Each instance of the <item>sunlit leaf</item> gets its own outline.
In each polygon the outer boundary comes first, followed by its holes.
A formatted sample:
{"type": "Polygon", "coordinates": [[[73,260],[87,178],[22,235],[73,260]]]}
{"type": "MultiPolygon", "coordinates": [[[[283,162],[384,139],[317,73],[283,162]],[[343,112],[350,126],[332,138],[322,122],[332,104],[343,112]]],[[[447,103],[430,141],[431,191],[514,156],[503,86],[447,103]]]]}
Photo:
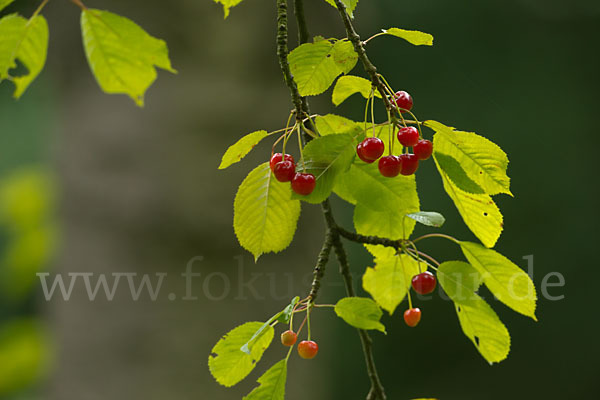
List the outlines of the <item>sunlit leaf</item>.
{"type": "Polygon", "coordinates": [[[345,72],[334,60],[332,53],[335,44],[328,40],[321,40],[314,43],[306,43],[301,45],[289,53],[288,60],[294,80],[297,84],[300,95],[305,96],[317,95],[328,89],[334,81],[336,77],[345,72]]]}
{"type": "MultiPolygon", "coordinates": [[[[342,4],[345,6],[348,13],[352,18],[353,16],[353,12],[355,9],[357,5],[359,0],[341,0],[342,4]]],[[[328,3],[334,7],[337,8],[337,7],[334,0],[324,0],[328,3]]]]}
{"type": "Polygon", "coordinates": [[[445,219],[443,215],[439,213],[435,212],[427,211],[420,211],[418,212],[406,214],[406,217],[410,218],[424,225],[434,227],[441,227],[445,223],[445,219]]]}
{"type": "Polygon", "coordinates": [[[432,46],[434,38],[431,34],[426,33],[414,30],[408,30],[397,28],[391,28],[382,31],[386,34],[398,37],[403,39],[414,45],[423,45],[432,46]]]}
{"type": "Polygon", "coordinates": [[[266,349],[271,344],[274,334],[273,328],[269,326],[263,335],[258,338],[251,348],[251,354],[244,353],[240,349],[263,324],[260,322],[248,322],[235,328],[222,337],[213,348],[209,357],[209,368],[211,373],[218,383],[225,386],[233,386],[245,378],[254,368],[266,349]]]}
{"type": "Polygon", "coordinates": [[[247,396],[243,397],[243,400],[284,400],[285,394],[285,388],[287,376],[287,359],[283,359],[275,364],[264,373],[258,380],[259,386],[252,390],[247,396]]]}
{"type": "Polygon", "coordinates": [[[346,118],[333,114],[328,114],[323,116],[317,116],[315,119],[315,123],[320,134],[324,136],[333,134],[350,133],[354,135],[362,131],[361,124],[346,118]]]}
{"type": "Polygon", "coordinates": [[[383,313],[377,304],[372,300],[368,298],[354,297],[348,297],[340,299],[335,306],[335,311],[337,315],[350,325],[356,328],[367,330],[375,329],[385,333],[385,328],[383,324],[381,324],[380,319],[383,313]]]}
{"type": "Polygon", "coordinates": [[[446,294],[453,300],[462,330],[473,343],[482,356],[490,363],[499,362],[506,358],[510,350],[510,336],[508,330],[491,307],[480,297],[475,293],[479,286],[482,277],[477,270],[467,263],[458,261],[443,262],[438,268],[437,277],[446,294]]]}
{"type": "MultiPolygon", "coordinates": [[[[372,82],[361,77],[348,75],[340,77],[336,83],[332,95],[332,101],[335,106],[340,104],[353,94],[360,93],[366,100],[370,97],[372,89],[372,82]]],[[[381,97],[380,93],[376,90],[372,93],[377,97],[381,97]]]]}
{"type": "Polygon", "coordinates": [[[259,130],[246,135],[229,147],[223,156],[218,169],[224,169],[235,163],[239,162],[243,158],[263,139],[267,136],[267,131],[263,130],[259,130]]]}
{"type": "Polygon", "coordinates": [[[0,11],[1,11],[13,2],[15,1],[13,0],[0,0],[0,11]]]}
{"type": "Polygon", "coordinates": [[[47,23],[44,17],[40,15],[28,20],[16,14],[12,14],[0,19],[0,82],[5,79],[13,80],[15,87],[14,98],[19,98],[31,83],[39,74],[43,68],[46,60],[49,34],[47,23]],[[12,75],[20,73],[11,71],[17,67],[17,59],[28,71],[19,75],[12,75]]]}
{"type": "Polygon", "coordinates": [[[243,1],[244,0],[214,0],[216,4],[217,3],[218,3],[222,4],[224,11],[224,18],[227,18],[229,15],[229,9],[237,5],[243,1]]]}
{"type": "Polygon", "coordinates": [[[175,73],[169,60],[167,46],[164,41],[151,36],[134,22],[126,18],[107,11],[88,9],[82,12],[81,19],[81,25],[85,51],[91,69],[102,90],[107,93],[119,93],[129,95],[139,106],[143,106],[145,92],[157,77],[156,67],[175,73]]]}
{"type": "Polygon", "coordinates": [[[252,253],[256,261],[262,253],[273,252],[278,252],[286,248],[293,238],[300,213],[300,202],[291,198],[292,191],[289,183],[278,182],[272,173],[268,162],[260,165],[250,172],[239,187],[234,203],[234,229],[241,246],[252,253]]]}

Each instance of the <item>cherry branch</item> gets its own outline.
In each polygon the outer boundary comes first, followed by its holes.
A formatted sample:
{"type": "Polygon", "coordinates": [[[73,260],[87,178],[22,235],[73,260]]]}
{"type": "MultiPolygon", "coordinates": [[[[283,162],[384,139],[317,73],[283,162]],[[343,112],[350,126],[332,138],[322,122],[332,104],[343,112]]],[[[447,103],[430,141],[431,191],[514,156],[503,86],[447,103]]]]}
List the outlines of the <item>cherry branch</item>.
{"type": "Polygon", "coordinates": [[[386,238],[375,236],[368,236],[348,231],[343,228],[339,226],[336,226],[336,229],[339,234],[346,239],[355,242],[365,244],[376,245],[380,245],[394,248],[398,250],[402,247],[401,240],[394,240],[386,238]]]}

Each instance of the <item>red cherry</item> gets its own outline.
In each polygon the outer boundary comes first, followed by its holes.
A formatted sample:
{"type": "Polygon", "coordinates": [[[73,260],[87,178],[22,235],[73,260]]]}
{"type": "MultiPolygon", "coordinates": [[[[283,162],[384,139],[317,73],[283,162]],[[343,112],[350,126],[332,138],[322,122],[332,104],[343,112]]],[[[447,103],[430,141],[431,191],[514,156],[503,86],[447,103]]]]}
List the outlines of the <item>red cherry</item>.
{"type": "Polygon", "coordinates": [[[312,341],[301,341],[298,346],[298,352],[300,356],[301,357],[305,359],[311,359],[315,357],[318,351],[318,346],[316,342],[312,341]]]}
{"type": "Polygon", "coordinates": [[[400,172],[402,168],[402,161],[399,157],[392,155],[388,156],[384,156],[379,159],[378,167],[381,174],[386,177],[393,177],[397,176],[400,172]]]}
{"type": "Polygon", "coordinates": [[[423,160],[429,159],[433,151],[433,144],[430,140],[421,139],[413,147],[414,154],[417,155],[418,159],[423,160]]]}
{"type": "Polygon", "coordinates": [[[418,308],[413,308],[406,310],[404,313],[404,318],[405,322],[409,327],[413,327],[417,326],[421,318],[421,310],[418,308]]]}
{"type": "Polygon", "coordinates": [[[277,180],[281,182],[288,182],[292,180],[296,174],[295,170],[295,166],[293,162],[289,161],[281,161],[276,164],[273,172],[277,180]]]}
{"type": "Polygon", "coordinates": [[[397,137],[401,144],[406,147],[413,147],[418,143],[419,139],[419,133],[417,129],[413,127],[402,127],[398,132],[397,137]]]}
{"type": "Polygon", "coordinates": [[[300,195],[308,195],[313,192],[316,184],[316,180],[313,174],[307,173],[296,173],[291,182],[292,190],[296,193],[300,195]]]}
{"type": "Polygon", "coordinates": [[[382,140],[378,138],[374,137],[367,137],[361,142],[362,156],[367,159],[373,161],[379,159],[382,155],[384,151],[385,146],[382,140]]]}
{"type": "MultiPolygon", "coordinates": [[[[276,164],[282,161],[282,153],[276,153],[271,157],[270,162],[270,167],[272,171],[274,171],[276,164]]],[[[294,159],[292,155],[286,153],[285,157],[285,161],[290,161],[294,164],[294,159]]]]}
{"type": "Polygon", "coordinates": [[[414,290],[418,293],[424,295],[429,294],[433,292],[436,286],[436,277],[430,271],[426,271],[414,276],[412,279],[411,283],[414,290]]]}
{"type": "Polygon", "coordinates": [[[402,161],[402,167],[400,173],[407,176],[415,173],[418,167],[419,161],[418,157],[414,154],[403,154],[399,156],[402,161]]]}
{"type": "MultiPolygon", "coordinates": [[[[413,100],[410,94],[409,94],[405,91],[399,91],[395,93],[394,99],[397,106],[401,109],[407,110],[411,110],[413,106],[413,100]]],[[[403,111],[401,110],[401,112],[405,112],[403,111]]]]}
{"type": "Polygon", "coordinates": [[[371,160],[364,157],[363,151],[362,142],[358,144],[357,147],[356,151],[358,156],[363,162],[368,163],[372,163],[376,160],[371,160]]]}
{"type": "Polygon", "coordinates": [[[287,330],[281,334],[281,341],[284,346],[290,347],[294,345],[296,343],[297,339],[297,334],[291,330],[287,330]]]}

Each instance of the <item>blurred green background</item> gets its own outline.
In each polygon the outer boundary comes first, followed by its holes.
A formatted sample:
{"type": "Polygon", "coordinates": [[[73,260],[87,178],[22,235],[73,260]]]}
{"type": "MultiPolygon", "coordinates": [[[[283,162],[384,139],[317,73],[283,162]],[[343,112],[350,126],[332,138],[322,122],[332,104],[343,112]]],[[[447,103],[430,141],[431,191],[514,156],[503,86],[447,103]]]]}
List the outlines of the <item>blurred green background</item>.
{"type": "MultiPolygon", "coordinates": [[[[231,226],[234,192],[248,170],[269,157],[270,145],[265,142],[239,164],[223,172],[216,169],[223,151],[242,134],[258,129],[277,129],[284,124],[291,106],[275,56],[275,1],[245,0],[224,22],[221,7],[208,0],[156,1],[89,1],[85,4],[131,17],[153,35],[166,39],[177,75],[162,73],[148,94],[145,109],[138,109],[127,97],[102,95],[88,69],[82,49],[77,8],[66,1],[52,1],[46,9],[51,35],[47,67],[20,101],[13,101],[11,83],[0,84],[0,399],[236,399],[249,392],[270,361],[281,359],[284,350],[274,345],[250,377],[232,390],[217,386],[207,370],[208,351],[224,332],[247,320],[264,320],[284,306],[291,296],[307,292],[324,225],[318,207],[305,205],[295,240],[283,254],[262,256],[258,264],[239,247],[231,226]],[[70,300],[45,301],[35,272],[168,273],[156,302],[145,296],[134,302],[123,286],[111,302],[101,295],[90,302],[83,285],[76,285],[70,300]],[[186,286],[180,275],[193,257],[204,257],[195,264],[194,294],[198,300],[182,301],[186,286]]],[[[600,59],[600,3],[595,0],[500,0],[451,2],[439,0],[362,0],[354,21],[363,38],[391,26],[428,31],[436,37],[434,48],[413,47],[397,39],[382,37],[368,44],[369,57],[392,84],[413,94],[416,115],[482,134],[500,145],[509,155],[514,198],[496,197],[505,217],[505,231],[496,248],[524,268],[532,255],[537,288],[548,273],[561,272],[567,284],[549,289],[549,295],[565,297],[555,302],[539,296],[537,323],[515,314],[483,292],[512,334],[512,350],[507,360],[489,367],[461,331],[452,305],[437,296],[419,301],[424,317],[417,330],[405,327],[400,312],[383,318],[389,335],[374,334],[376,359],[390,399],[433,397],[443,399],[596,398],[598,391],[596,360],[600,357],[598,306],[595,284],[600,279],[594,249],[598,219],[597,130],[600,59]]],[[[329,311],[318,311],[313,320],[313,334],[321,346],[318,358],[310,362],[291,357],[288,399],[364,399],[369,387],[357,334],[329,311]]],[[[421,166],[417,179],[423,209],[440,211],[448,218],[443,230],[464,239],[473,239],[443,190],[432,161],[421,166]]],[[[321,0],[304,0],[311,33],[342,38],[343,29],[335,10],[321,0]]],[[[363,102],[355,97],[336,110],[329,101],[329,93],[311,101],[314,113],[334,112],[361,120],[363,102]]],[[[332,303],[344,293],[336,264],[330,262],[320,300],[332,303]]],[[[361,246],[349,245],[356,287],[370,259],[361,246]]],[[[454,247],[435,240],[426,246],[439,260],[460,257],[454,247]]],[[[336,219],[351,228],[351,208],[334,198],[336,219]]],[[[38,2],[19,0],[7,10],[31,14],[38,2]]]]}

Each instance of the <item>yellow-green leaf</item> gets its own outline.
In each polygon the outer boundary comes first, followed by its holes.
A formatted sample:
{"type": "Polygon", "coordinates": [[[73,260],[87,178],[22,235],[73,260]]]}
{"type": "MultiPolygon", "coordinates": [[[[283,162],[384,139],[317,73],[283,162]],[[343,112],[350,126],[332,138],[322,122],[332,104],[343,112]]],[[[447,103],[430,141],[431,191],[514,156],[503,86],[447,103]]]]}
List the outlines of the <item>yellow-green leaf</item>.
{"type": "Polygon", "coordinates": [[[246,156],[261,140],[267,136],[267,131],[263,130],[259,130],[248,134],[241,138],[234,144],[229,147],[223,156],[218,169],[224,169],[233,164],[238,162],[246,156]]]}
{"type": "Polygon", "coordinates": [[[356,134],[362,132],[361,124],[346,118],[333,114],[328,114],[323,116],[317,116],[315,119],[315,123],[320,135],[324,136],[334,134],[349,133],[356,134]]]}
{"type": "Polygon", "coordinates": [[[0,19],[0,82],[5,79],[11,79],[14,83],[16,87],[13,96],[18,99],[31,83],[39,74],[43,68],[46,60],[49,34],[47,23],[44,17],[40,15],[28,20],[16,14],[12,14],[0,19]],[[18,76],[11,76],[11,70],[17,67],[16,60],[18,60],[27,68],[27,72],[18,76]]]}
{"type": "Polygon", "coordinates": [[[224,11],[224,18],[227,18],[229,15],[229,9],[235,6],[236,6],[244,0],[213,0],[216,2],[214,3],[218,3],[222,4],[224,11]]]}
{"type": "Polygon", "coordinates": [[[15,0],[0,0],[0,11],[1,11],[13,2],[15,0]]]}
{"type": "Polygon", "coordinates": [[[288,60],[294,80],[297,84],[300,95],[305,96],[317,95],[328,89],[333,82],[343,71],[336,63],[332,54],[334,44],[327,40],[321,40],[314,43],[306,43],[301,45],[288,54],[288,60]]]}
{"type": "Polygon", "coordinates": [[[334,309],[338,317],[342,318],[345,322],[354,327],[359,329],[368,330],[375,329],[380,331],[386,333],[384,325],[380,321],[383,312],[375,302],[369,298],[355,297],[346,297],[337,302],[334,309]]]}
{"type": "Polygon", "coordinates": [[[81,20],[82,33],[86,55],[91,69],[99,85],[104,92],[112,94],[118,93],[130,96],[139,106],[143,106],[145,92],[155,80],[157,76],[156,67],[175,73],[169,60],[167,46],[164,41],[151,36],[139,26],[129,19],[107,11],[92,9],[82,11],[81,20]]]}
{"type": "Polygon", "coordinates": [[[354,67],[357,63],[358,59],[358,55],[355,51],[353,45],[350,41],[344,39],[342,40],[338,40],[334,45],[331,53],[335,63],[341,71],[342,73],[346,74],[350,72],[354,67]]]}
{"type": "Polygon", "coordinates": [[[252,390],[248,395],[243,398],[243,400],[284,400],[285,394],[285,388],[287,376],[287,358],[276,363],[263,374],[257,381],[260,385],[252,390]]]}
{"type": "Polygon", "coordinates": [[[282,183],[276,180],[272,173],[268,162],[260,165],[250,172],[240,186],[236,195],[234,203],[234,229],[241,246],[252,253],[256,261],[262,253],[273,252],[278,252],[286,248],[293,238],[300,213],[300,202],[291,198],[292,191],[289,183],[282,183]]]}
{"type": "MultiPolygon", "coordinates": [[[[332,95],[332,103],[337,106],[343,102],[349,97],[356,93],[360,93],[366,100],[370,97],[372,89],[372,82],[361,77],[348,75],[340,77],[336,83],[332,95]]],[[[377,90],[374,90],[374,95],[380,98],[381,96],[377,90]]]]}
{"type": "MultiPolygon", "coordinates": [[[[468,177],[489,195],[504,193],[511,195],[510,188],[510,179],[507,175],[508,158],[505,152],[493,142],[475,133],[459,131],[435,121],[426,121],[425,125],[436,131],[433,142],[435,151],[454,158],[460,165],[468,177]]],[[[447,171],[451,179],[455,178],[451,172],[447,171]]]]}
{"type": "Polygon", "coordinates": [[[414,45],[423,45],[432,46],[434,37],[430,34],[415,30],[408,30],[397,28],[391,28],[382,31],[386,34],[398,37],[403,39],[414,45]]]}
{"type": "Polygon", "coordinates": [[[222,337],[213,348],[208,362],[210,371],[214,378],[222,385],[229,387],[238,383],[246,377],[253,369],[271,343],[274,335],[274,330],[270,325],[266,330],[252,345],[249,354],[244,353],[240,349],[252,336],[262,326],[262,322],[248,322],[235,328],[222,337]]]}
{"type": "Polygon", "coordinates": [[[528,274],[508,259],[494,250],[486,248],[477,243],[467,242],[459,242],[465,256],[469,262],[481,275],[483,281],[496,298],[517,312],[537,320],[535,314],[537,297],[534,285],[528,274]]]}
{"type": "Polygon", "coordinates": [[[441,286],[454,303],[461,327],[464,333],[473,343],[482,356],[490,363],[499,362],[506,358],[510,350],[510,336],[508,330],[491,307],[480,297],[475,293],[482,278],[477,270],[467,263],[458,261],[443,262],[438,269],[437,276],[441,286]]]}
{"type": "MultiPolygon", "coordinates": [[[[358,0],[341,0],[341,2],[346,8],[347,13],[352,17],[353,17],[353,12],[358,4],[358,0]]],[[[324,0],[328,3],[334,7],[337,8],[337,7],[334,0],[324,0]]]]}
{"type": "Polygon", "coordinates": [[[374,268],[367,268],[363,277],[363,287],[383,309],[387,311],[391,315],[407,294],[407,290],[410,286],[412,277],[425,270],[428,267],[423,263],[419,263],[411,257],[405,254],[397,256],[396,255],[383,259],[376,259],[376,264],[374,268]]]}
{"type": "Polygon", "coordinates": [[[474,194],[466,192],[458,187],[448,176],[445,171],[441,168],[434,152],[434,159],[439,172],[442,178],[444,188],[447,193],[454,203],[465,223],[469,228],[486,247],[493,247],[497,241],[503,229],[503,217],[500,211],[490,196],[486,194],[474,194]]]}

